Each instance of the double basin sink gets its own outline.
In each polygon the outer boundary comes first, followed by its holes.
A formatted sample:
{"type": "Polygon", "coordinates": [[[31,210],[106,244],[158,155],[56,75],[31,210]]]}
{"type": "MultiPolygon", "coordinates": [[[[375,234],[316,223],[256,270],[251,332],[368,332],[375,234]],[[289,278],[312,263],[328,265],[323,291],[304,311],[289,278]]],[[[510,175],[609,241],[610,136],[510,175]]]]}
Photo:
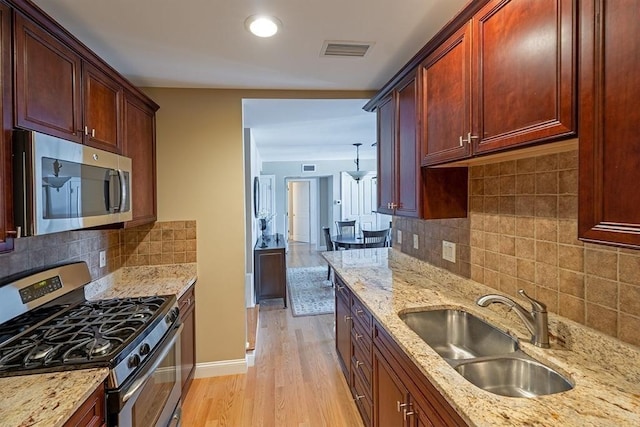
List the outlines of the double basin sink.
{"type": "Polygon", "coordinates": [[[572,384],[558,372],[530,357],[521,351],[517,340],[468,312],[459,310],[445,309],[437,310],[400,313],[399,317],[461,375],[467,380],[478,387],[498,395],[514,397],[534,397],[567,391],[573,388],[572,384]]]}

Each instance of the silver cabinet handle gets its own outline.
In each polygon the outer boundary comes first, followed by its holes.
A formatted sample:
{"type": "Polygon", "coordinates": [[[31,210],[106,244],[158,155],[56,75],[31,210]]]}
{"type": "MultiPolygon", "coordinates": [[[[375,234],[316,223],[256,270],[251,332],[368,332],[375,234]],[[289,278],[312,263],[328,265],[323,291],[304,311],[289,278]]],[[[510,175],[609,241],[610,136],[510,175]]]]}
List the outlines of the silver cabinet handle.
{"type": "Polygon", "coordinates": [[[409,405],[406,403],[402,403],[399,401],[397,401],[397,412],[399,412],[405,407],[409,405]]]}
{"type": "Polygon", "coordinates": [[[356,369],[363,365],[363,362],[356,360],[356,369]]]}
{"type": "Polygon", "coordinates": [[[466,141],[464,140],[462,136],[460,136],[459,139],[459,146],[462,147],[466,141]]]}
{"type": "Polygon", "coordinates": [[[364,399],[364,395],[356,395],[354,400],[358,401],[362,399],[363,397],[364,399]]]}
{"type": "Polygon", "coordinates": [[[96,129],[92,129],[91,134],[92,137],[95,138],[96,131],[94,130],[96,129]]]}
{"type": "Polygon", "coordinates": [[[347,322],[352,320],[352,317],[350,316],[346,316],[345,314],[344,319],[344,321],[347,322]]]}
{"type": "Polygon", "coordinates": [[[88,126],[85,126],[84,129],[84,134],[88,136],[89,134],[88,126]]]}
{"type": "Polygon", "coordinates": [[[357,341],[362,338],[362,335],[361,335],[357,333],[355,335],[356,342],[357,341]]]}

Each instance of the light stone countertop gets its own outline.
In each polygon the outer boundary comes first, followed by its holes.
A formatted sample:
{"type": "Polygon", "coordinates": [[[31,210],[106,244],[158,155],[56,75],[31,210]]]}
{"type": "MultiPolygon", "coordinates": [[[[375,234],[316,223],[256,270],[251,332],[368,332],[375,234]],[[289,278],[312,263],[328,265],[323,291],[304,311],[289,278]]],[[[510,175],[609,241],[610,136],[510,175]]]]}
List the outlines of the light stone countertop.
{"type": "MultiPolygon", "coordinates": [[[[108,368],[100,368],[0,378],[0,427],[36,426],[41,427],[54,427],[63,425],[95,390],[102,385],[109,372],[108,368]]],[[[91,283],[85,287],[86,298],[92,300],[122,297],[131,297],[175,294],[179,299],[197,279],[197,263],[184,264],[122,268],[111,274],[91,283]]]]}
{"type": "Polygon", "coordinates": [[[481,295],[500,292],[478,283],[450,273],[389,248],[327,252],[322,254],[351,289],[464,420],[470,425],[477,426],[636,426],[640,426],[640,349],[549,312],[549,326],[552,337],[551,349],[541,349],[529,343],[530,336],[521,320],[504,305],[493,304],[487,308],[478,307],[474,301],[481,295]],[[463,378],[429,346],[404,324],[398,316],[399,312],[441,308],[464,309],[518,338],[522,350],[528,355],[553,368],[571,380],[575,387],[567,392],[533,398],[518,398],[499,396],[480,389],[463,378]]]}
{"type": "Polygon", "coordinates": [[[8,377],[0,378],[0,426],[4,427],[23,426],[47,426],[55,427],[63,425],[98,387],[100,387],[108,375],[108,368],[102,368],[8,377]]]}

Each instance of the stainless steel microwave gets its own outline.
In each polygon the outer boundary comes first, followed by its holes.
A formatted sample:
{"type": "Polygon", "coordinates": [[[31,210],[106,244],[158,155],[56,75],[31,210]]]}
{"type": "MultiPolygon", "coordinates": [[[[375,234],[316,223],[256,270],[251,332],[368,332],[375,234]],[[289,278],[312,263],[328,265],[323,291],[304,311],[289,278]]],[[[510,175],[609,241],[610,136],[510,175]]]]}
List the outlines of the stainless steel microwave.
{"type": "Polygon", "coordinates": [[[22,237],[93,227],[132,220],[131,203],[131,159],[115,154],[41,133],[29,131],[14,131],[13,145],[15,225],[21,230],[22,237]]]}

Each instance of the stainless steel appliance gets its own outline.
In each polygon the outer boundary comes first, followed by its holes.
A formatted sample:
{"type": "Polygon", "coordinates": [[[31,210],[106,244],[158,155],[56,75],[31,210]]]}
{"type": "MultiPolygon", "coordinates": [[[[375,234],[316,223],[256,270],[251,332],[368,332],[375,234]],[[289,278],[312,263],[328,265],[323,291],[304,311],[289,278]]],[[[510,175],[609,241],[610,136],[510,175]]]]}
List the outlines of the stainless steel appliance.
{"type": "Polygon", "coordinates": [[[176,296],[159,296],[85,301],[83,286],[92,281],[86,263],[79,262],[10,277],[0,282],[0,376],[9,376],[107,366],[110,370],[107,382],[107,413],[109,426],[157,426],[180,425],[181,369],[179,338],[181,329],[176,296]]]}
{"type": "Polygon", "coordinates": [[[13,155],[14,171],[15,222],[25,236],[37,235],[128,221],[132,219],[131,204],[131,159],[111,153],[44,134],[30,131],[14,131],[13,155]]]}

